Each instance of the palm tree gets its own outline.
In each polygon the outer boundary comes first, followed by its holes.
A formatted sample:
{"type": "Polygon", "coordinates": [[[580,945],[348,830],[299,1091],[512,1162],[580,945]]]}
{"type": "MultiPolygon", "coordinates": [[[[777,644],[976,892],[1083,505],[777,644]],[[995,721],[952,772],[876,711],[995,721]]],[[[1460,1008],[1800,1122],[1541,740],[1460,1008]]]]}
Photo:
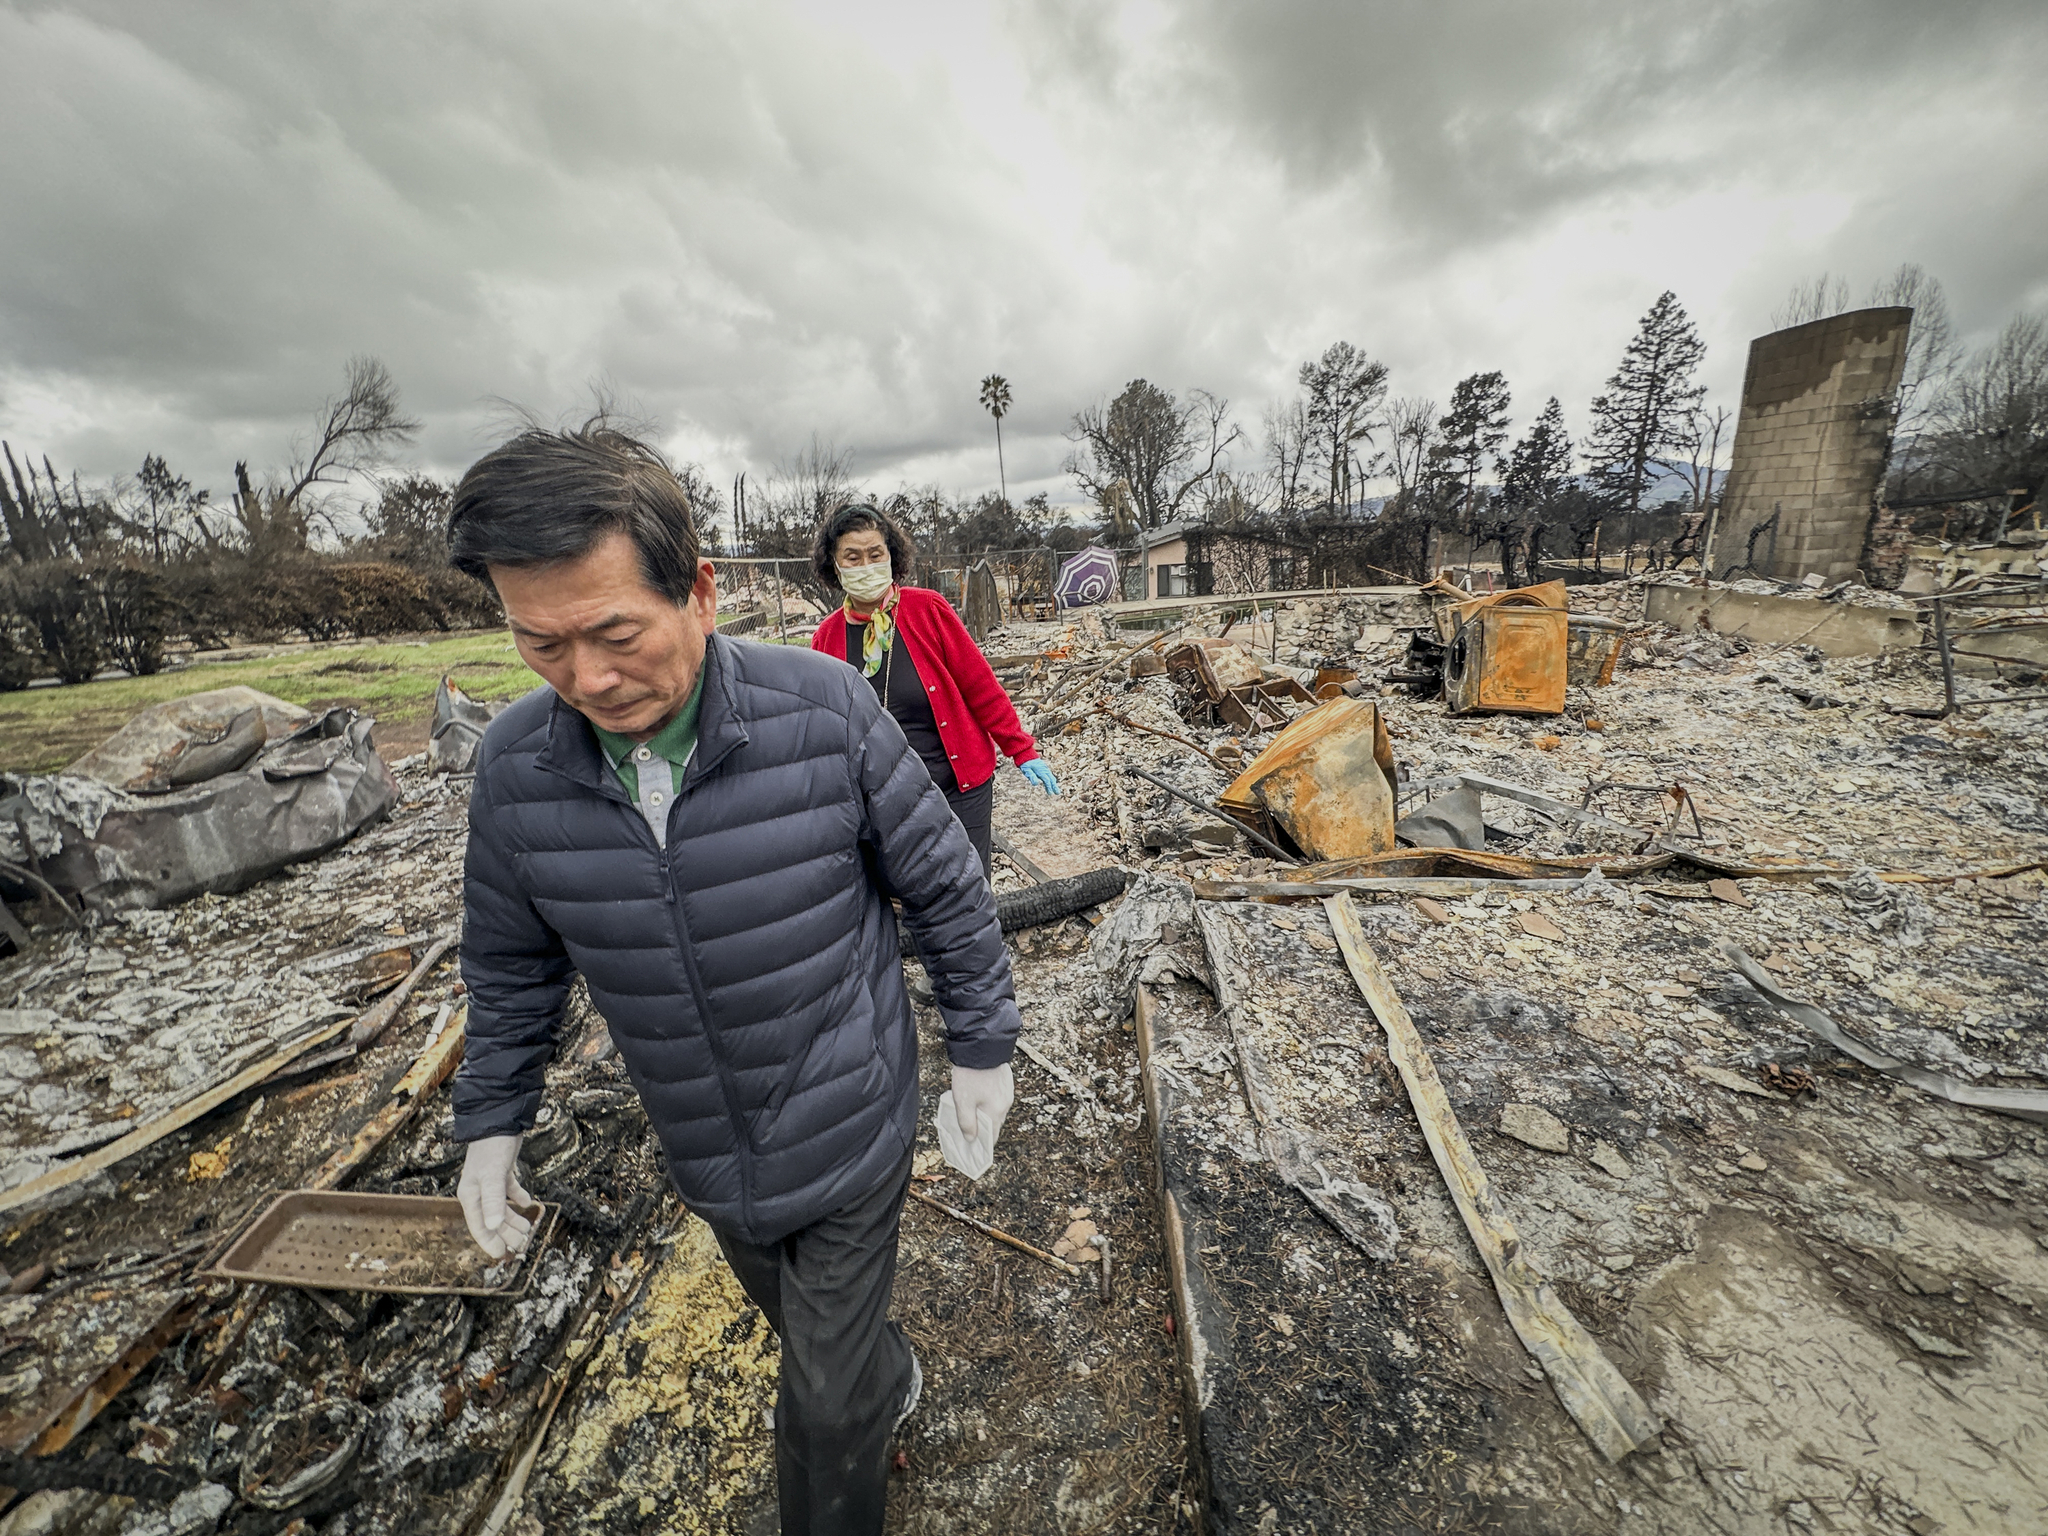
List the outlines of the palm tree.
{"type": "Polygon", "coordinates": [[[1003,376],[991,373],[981,381],[979,401],[995,420],[999,463],[999,479],[1001,483],[1004,509],[1008,510],[1006,476],[1003,460],[1001,421],[1011,403],[1010,387],[1003,376]]]}

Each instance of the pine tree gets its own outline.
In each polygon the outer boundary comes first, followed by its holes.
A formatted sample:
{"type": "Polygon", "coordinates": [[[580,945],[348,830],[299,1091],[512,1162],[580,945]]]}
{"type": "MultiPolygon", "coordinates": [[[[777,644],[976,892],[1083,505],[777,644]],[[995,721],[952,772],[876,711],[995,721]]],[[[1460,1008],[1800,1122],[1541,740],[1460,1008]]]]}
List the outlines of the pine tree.
{"type": "Polygon", "coordinates": [[[1500,501],[1505,515],[1500,533],[1504,574],[1510,585],[1529,585],[1540,581],[1541,546],[1546,520],[1569,488],[1574,446],[1565,429],[1560,402],[1552,396],[1526,434],[1513,446],[1504,466],[1500,501]]]}
{"type": "Polygon", "coordinates": [[[1388,369],[1347,342],[1334,342],[1317,362],[1301,364],[1298,377],[1306,393],[1306,436],[1312,458],[1320,464],[1326,477],[1328,504],[1332,509],[1350,506],[1355,485],[1372,474],[1375,465],[1358,462],[1357,445],[1368,442],[1379,423],[1374,415],[1385,394],[1388,369]]]}
{"type": "MultiPolygon", "coordinates": [[[[1676,447],[1689,412],[1697,406],[1706,391],[1693,380],[1706,347],[1674,293],[1666,290],[1643,318],[1605,392],[1592,402],[1593,431],[1587,455],[1606,504],[1629,517],[1630,550],[1651,464],[1676,447]]],[[[1599,528],[1593,534],[1596,566],[1599,558],[1599,528]]]]}
{"type": "Polygon", "coordinates": [[[1511,449],[1503,476],[1502,495],[1505,504],[1518,509],[1540,510],[1559,495],[1569,478],[1573,456],[1573,444],[1564,426],[1560,402],[1552,396],[1530,429],[1511,449]]]}
{"type": "Polygon", "coordinates": [[[1505,470],[1498,451],[1508,438],[1510,392],[1503,373],[1494,371],[1468,376],[1454,387],[1447,412],[1438,422],[1439,440],[1432,451],[1435,473],[1447,490],[1455,485],[1470,536],[1476,538],[1479,507],[1477,479],[1489,459],[1498,474],[1505,470]]]}

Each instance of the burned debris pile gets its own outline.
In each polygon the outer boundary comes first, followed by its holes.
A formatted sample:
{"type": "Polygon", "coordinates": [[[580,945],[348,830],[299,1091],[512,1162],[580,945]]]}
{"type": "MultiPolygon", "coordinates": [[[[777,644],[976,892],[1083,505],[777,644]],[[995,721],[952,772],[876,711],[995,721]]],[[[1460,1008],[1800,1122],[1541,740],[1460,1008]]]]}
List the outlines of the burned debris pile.
{"type": "MultiPolygon", "coordinates": [[[[462,1531],[487,1521],[531,1445],[571,1391],[573,1369],[617,1325],[688,1236],[643,1113],[594,1014],[580,1001],[550,1077],[549,1111],[524,1144],[522,1178],[551,1213],[550,1240],[519,1273],[495,1274],[462,1232],[396,1226],[376,1202],[451,1196],[461,1164],[444,1082],[460,1055],[463,1003],[448,944],[458,914],[465,793],[416,761],[399,764],[400,802],[390,819],[332,853],[236,894],[93,918],[91,930],[42,941],[12,969],[6,1064],[26,1089],[10,1095],[0,1201],[18,1201],[33,1179],[76,1165],[74,1154],[174,1111],[200,1091],[329,1030],[332,1042],[289,1060],[210,1115],[11,1214],[0,1261],[18,1295],[4,1302],[9,1395],[0,1404],[0,1446],[37,1470],[4,1529],[172,1531],[462,1531]]],[[[733,1454],[711,1439],[694,1452],[701,1467],[733,1454]]],[[[752,1427],[773,1396],[755,1382],[752,1427]]]]}
{"type": "MultiPolygon", "coordinates": [[[[2004,574],[1932,597],[1769,582],[1680,588],[1642,579],[1491,594],[1438,586],[1193,602],[995,629],[985,647],[1066,790],[1050,800],[998,776],[996,881],[1025,1021],[1015,1106],[994,1169],[976,1184],[943,1165],[929,1123],[945,1075],[934,1014],[896,1308],[927,1363],[926,1405],[901,1435],[891,1517],[904,1529],[1286,1532],[1467,1528],[1529,1533],[2023,1530],[2048,1527],[2028,1435],[2048,1317],[2047,705],[2030,651],[2041,593],[2004,574]]],[[[521,1176],[553,1225],[526,1265],[426,1277],[376,1245],[377,1202],[445,1199],[460,1169],[444,1079],[459,1055],[464,1003],[453,962],[469,757],[491,706],[448,695],[431,752],[389,768],[389,809],[252,883],[159,902],[16,884],[39,918],[0,979],[0,1341],[0,1534],[750,1531],[772,1507],[775,1339],[667,1185],[637,1097],[588,1004],[574,1005],[521,1176]],[[322,1213],[331,1285],[258,1265],[292,1213],[322,1213]]],[[[264,767],[316,739],[338,805],[349,740],[231,699],[174,742],[23,784],[13,866],[56,882],[63,854],[39,828],[133,813],[264,767]]]]}
{"type": "MultiPolygon", "coordinates": [[[[1204,671],[1135,660],[1149,637],[1072,627],[993,634],[989,648],[1040,653],[1017,682],[1056,698],[1061,730],[1043,749],[1139,878],[1120,912],[1142,904],[1144,937],[1116,960],[1134,975],[1145,1098],[1210,1521],[1218,1529],[1346,1530],[1362,1509],[1528,1530],[1885,1529],[2021,1529],[2044,1518],[2015,1417],[2048,1302],[2048,1212],[2032,1192],[2048,1169],[2048,975],[2041,968],[2046,712],[2022,666],[1945,680],[1933,613],[1851,588],[1736,592],[1780,624],[1774,635],[1657,622],[1660,588],[1635,581],[1565,592],[1565,695],[1556,710],[1462,709],[1451,678],[1415,679],[1416,640],[1496,656],[1469,620],[1445,636],[1426,590],[1385,634],[1351,594],[1233,616],[1180,610],[1153,640],[1162,656],[1199,642],[1204,671]],[[1371,709],[1388,751],[1362,725],[1335,785],[1379,847],[1352,851],[1300,812],[1301,793],[1248,792],[1348,711],[1371,709]],[[1341,903],[1412,1029],[1472,1160],[1452,1162],[1345,945],[1341,903]],[[1835,656],[1830,616],[1851,608],[1909,627],[1908,646],[1835,656]],[[1247,626],[1263,720],[1226,719],[1211,683],[1245,671],[1225,647],[1247,626]],[[1587,1372],[1629,1386],[1644,1414],[1585,1413],[1587,1372]],[[1600,1358],[1561,1359],[1542,1341],[1576,1328],[1600,1358]],[[1773,1366],[1789,1334],[1803,1351],[1796,1377],[1773,1366]],[[1532,1334],[1518,1294],[1554,1300],[1532,1334]],[[1501,1219],[1493,1261],[1472,1209],[1501,1219]],[[1328,688],[1337,652],[1358,675],[1328,688]]],[[[1030,1013],[1027,1040],[1043,1025],[1086,1037],[1085,1011],[1030,1013]]]]}
{"type": "Polygon", "coordinates": [[[396,783],[371,744],[372,721],[344,707],[312,713],[244,686],[188,696],[144,710],[111,738],[57,775],[0,777],[0,893],[14,898],[33,893],[103,911],[167,907],[197,894],[235,892],[288,865],[332,848],[386,814],[396,799],[396,783]]]}
{"type": "MultiPolygon", "coordinates": [[[[239,893],[63,920],[46,906],[27,951],[6,962],[0,1065],[10,1075],[0,1172],[0,1309],[0,1474],[6,1531],[379,1532],[749,1530],[772,1505],[776,1342],[719,1257],[709,1231],[673,1201],[638,1097],[579,990],[520,1175],[552,1219],[539,1256],[509,1275],[492,1272],[456,1229],[394,1225],[379,1202],[447,1201],[461,1169],[445,1079],[460,1056],[464,1003],[449,947],[459,918],[467,780],[431,771],[424,755],[393,765],[400,795],[388,819],[239,893]]],[[[1052,1247],[1084,1207],[1116,1225],[1116,1307],[1106,1307],[1094,1272],[992,1262],[987,1238],[930,1207],[909,1216],[899,1308],[951,1384],[933,1386],[908,1507],[1015,1509],[1064,1494],[1073,1506],[1171,1514],[1184,1480],[1160,1243],[1149,1218],[1142,1139],[1128,1113],[1077,1156],[1063,1134],[1036,1150],[1020,1125],[1016,1160],[982,1190],[945,1188],[935,1147],[920,1152],[920,1188],[1052,1247]],[[990,1456],[1014,1470],[998,1484],[983,1475],[990,1456]],[[992,1304],[1006,1320],[992,1340],[982,1312],[992,1304]],[[1111,1400],[1142,1409],[1135,1423],[1109,1410],[1111,1400]]],[[[1088,930],[1073,914],[1118,895],[1126,876],[1097,860],[1003,899],[1018,944],[1052,961],[1088,930]]],[[[934,1051],[927,1100],[944,1085],[934,1051]]]]}

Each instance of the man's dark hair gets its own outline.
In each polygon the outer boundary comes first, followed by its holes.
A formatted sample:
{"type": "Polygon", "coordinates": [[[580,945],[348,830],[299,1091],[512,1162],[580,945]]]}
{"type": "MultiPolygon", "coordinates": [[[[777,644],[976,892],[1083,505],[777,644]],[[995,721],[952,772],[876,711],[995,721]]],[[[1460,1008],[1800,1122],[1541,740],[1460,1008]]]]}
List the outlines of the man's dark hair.
{"type": "Polygon", "coordinates": [[[533,566],[578,559],[612,532],[623,532],[634,542],[645,582],[681,606],[696,586],[700,544],[688,497],[661,453],[598,419],[570,431],[531,428],[483,456],[467,470],[456,488],[448,528],[449,556],[454,567],[488,583],[490,566],[533,566]]]}
{"type": "Polygon", "coordinates": [[[812,555],[814,570],[821,584],[828,590],[841,590],[835,559],[837,542],[847,533],[871,530],[881,533],[890,554],[893,578],[900,584],[907,582],[915,573],[915,550],[907,534],[892,520],[872,504],[854,503],[841,508],[821,523],[815,539],[812,555]]]}

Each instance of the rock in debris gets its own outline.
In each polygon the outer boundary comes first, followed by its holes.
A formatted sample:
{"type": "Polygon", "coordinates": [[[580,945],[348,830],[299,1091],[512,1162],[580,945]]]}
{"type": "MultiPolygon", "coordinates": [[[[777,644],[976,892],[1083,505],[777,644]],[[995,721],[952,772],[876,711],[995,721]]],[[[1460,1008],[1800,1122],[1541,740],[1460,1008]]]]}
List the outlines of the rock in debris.
{"type": "Polygon", "coordinates": [[[133,1512],[121,1528],[121,1536],[195,1536],[216,1530],[222,1517],[234,1502],[234,1494],[220,1483],[203,1482],[180,1493],[167,1510],[133,1512]]]}
{"type": "Polygon", "coordinates": [[[1923,1353],[1951,1359],[1971,1359],[1971,1353],[1943,1337],[1925,1332],[1909,1323],[1902,1323],[1901,1327],[1914,1347],[1923,1353]]]}
{"type": "Polygon", "coordinates": [[[1589,1159],[1604,1172],[1615,1178],[1625,1179],[1631,1176],[1632,1168],[1617,1148],[1605,1141],[1596,1141],[1589,1155],[1589,1159]]]}
{"type": "Polygon", "coordinates": [[[1540,1107],[1519,1103],[1503,1105],[1499,1127],[1503,1133],[1536,1149],[1567,1154],[1570,1150],[1569,1133],[1565,1125],[1556,1117],[1540,1107]]]}
{"type": "Polygon", "coordinates": [[[1086,1219],[1075,1219],[1070,1223],[1053,1249],[1055,1256],[1075,1262],[1094,1262],[1100,1259],[1100,1251],[1089,1241],[1097,1235],[1096,1223],[1086,1219]]]}

